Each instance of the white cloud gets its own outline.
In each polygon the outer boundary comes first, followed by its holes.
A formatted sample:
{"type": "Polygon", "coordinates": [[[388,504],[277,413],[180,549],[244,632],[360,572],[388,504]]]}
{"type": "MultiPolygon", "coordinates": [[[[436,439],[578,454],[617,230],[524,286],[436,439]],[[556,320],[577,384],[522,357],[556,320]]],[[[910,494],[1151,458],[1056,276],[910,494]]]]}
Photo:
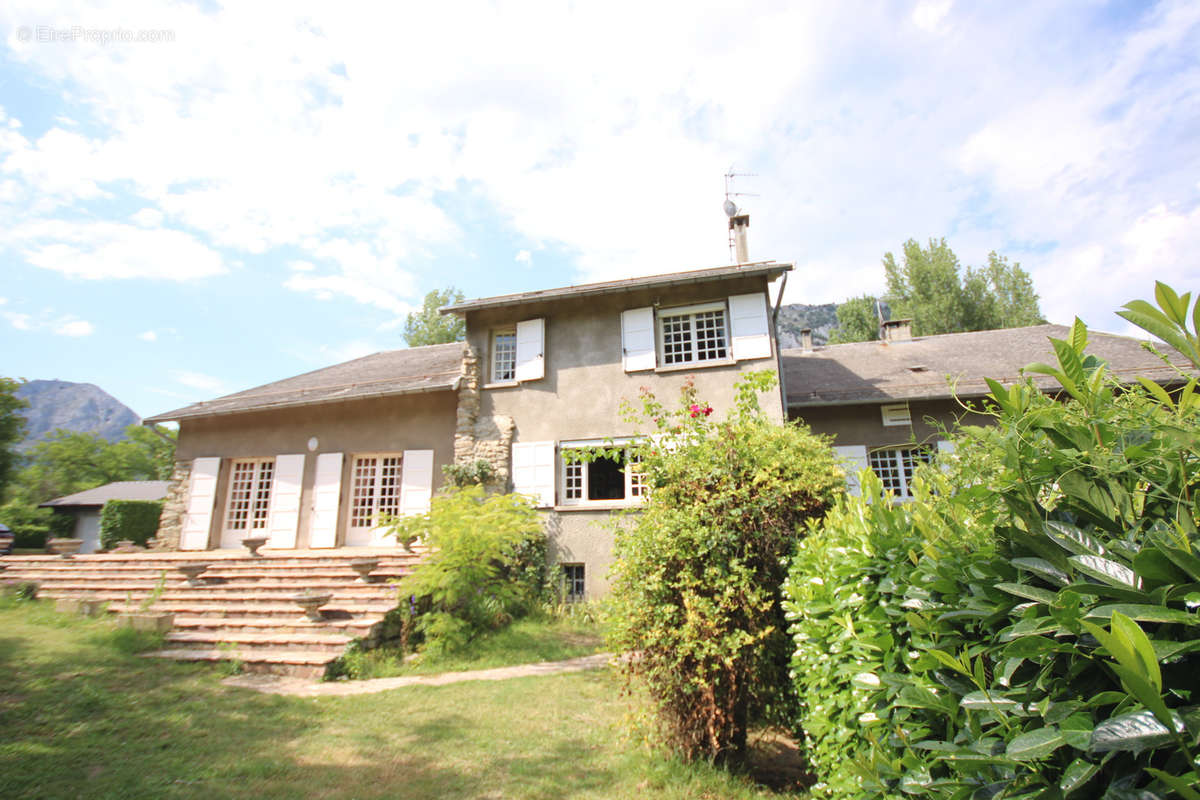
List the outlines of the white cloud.
{"type": "Polygon", "coordinates": [[[528,250],[522,249],[517,252],[514,260],[518,263],[529,265],[532,264],[532,253],[528,250]]]}
{"type": "Polygon", "coordinates": [[[154,330],[148,330],[138,334],[138,338],[144,341],[149,342],[153,342],[157,341],[158,335],[154,330]]]}
{"type": "Polygon", "coordinates": [[[94,326],[89,322],[85,320],[67,317],[60,320],[54,326],[53,332],[58,335],[76,338],[90,336],[95,332],[94,326]]]}
{"type": "Polygon", "coordinates": [[[131,220],[137,225],[144,228],[157,228],[161,226],[165,216],[158,209],[150,208],[144,208],[132,215],[131,220]]]}
{"type": "Polygon", "coordinates": [[[161,228],[145,228],[113,222],[83,222],[43,219],[25,223],[0,234],[0,243],[18,247],[26,261],[35,266],[74,277],[93,280],[141,278],[180,281],[194,280],[221,274],[227,271],[219,254],[186,232],[161,228]]]}
{"type": "Polygon", "coordinates": [[[2,312],[3,315],[15,329],[26,331],[33,330],[33,324],[31,315],[25,313],[13,312],[2,312]]]}
{"type": "Polygon", "coordinates": [[[953,0],[923,0],[914,7],[911,18],[915,26],[923,30],[932,33],[943,32],[942,24],[953,6],[953,0]]]}
{"type": "Polygon", "coordinates": [[[8,303],[8,299],[4,297],[0,297],[0,305],[5,305],[8,303]]]}
{"type": "Polygon", "coordinates": [[[201,373],[187,370],[171,370],[171,376],[179,384],[211,394],[222,394],[225,390],[225,382],[219,378],[201,373]]]}

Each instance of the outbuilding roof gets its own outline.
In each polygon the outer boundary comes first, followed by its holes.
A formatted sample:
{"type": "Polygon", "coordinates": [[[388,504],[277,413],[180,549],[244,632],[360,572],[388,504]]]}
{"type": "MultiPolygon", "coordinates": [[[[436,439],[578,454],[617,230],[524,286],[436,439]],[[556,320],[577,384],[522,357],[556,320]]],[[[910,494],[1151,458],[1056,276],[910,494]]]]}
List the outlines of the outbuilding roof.
{"type": "Polygon", "coordinates": [[[381,352],[208,401],[197,403],[145,419],[144,424],[357,399],[455,389],[461,373],[463,343],[450,343],[381,352]]]}
{"type": "Polygon", "coordinates": [[[543,301],[619,293],[638,289],[667,287],[713,281],[734,277],[755,276],[777,277],[793,269],[791,264],[764,261],[745,264],[670,273],[527,292],[469,300],[439,309],[444,314],[460,314],[481,309],[525,304],[543,301]]]}
{"type": "Polygon", "coordinates": [[[170,481],[122,481],[108,484],[41,503],[39,507],[61,508],[84,507],[101,507],[111,500],[140,500],[149,501],[160,500],[166,496],[170,481]]]}
{"type": "MultiPolygon", "coordinates": [[[[1018,328],[927,336],[904,341],[851,343],[819,347],[808,353],[800,349],[783,350],[782,359],[789,407],[797,407],[978,396],[988,393],[985,377],[1007,384],[1021,379],[1021,370],[1033,362],[1057,363],[1049,338],[1067,339],[1070,331],[1066,326],[1048,324],[1018,328]]],[[[1145,348],[1141,339],[1090,331],[1088,352],[1106,361],[1111,372],[1121,380],[1132,381],[1141,376],[1170,383],[1179,373],[1145,348]]],[[[1030,373],[1037,387],[1049,392],[1061,387],[1052,377],[1030,373]]],[[[1159,350],[1172,356],[1172,363],[1190,371],[1192,366],[1175,351],[1160,345],[1159,350]]]]}

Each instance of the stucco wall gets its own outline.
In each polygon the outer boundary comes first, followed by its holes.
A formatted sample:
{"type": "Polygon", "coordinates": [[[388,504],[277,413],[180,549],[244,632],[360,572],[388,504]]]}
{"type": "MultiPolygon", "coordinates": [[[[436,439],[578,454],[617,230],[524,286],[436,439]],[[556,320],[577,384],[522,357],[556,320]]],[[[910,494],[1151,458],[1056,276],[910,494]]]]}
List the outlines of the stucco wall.
{"type": "Polygon", "coordinates": [[[307,547],[317,456],[323,453],[344,453],[337,543],[344,541],[351,458],[354,454],[411,450],[434,450],[434,491],[442,484],[442,465],[452,462],[457,397],[451,390],[431,393],[369,399],[183,421],[180,429],[177,459],[189,463],[196,457],[222,457],[209,544],[216,547],[224,512],[231,458],[273,457],[284,454],[305,454],[297,547],[307,547]],[[316,450],[309,450],[308,442],[313,436],[319,441],[316,450]]]}
{"type": "MultiPolygon", "coordinates": [[[[732,406],[735,384],[740,373],[766,369],[778,371],[775,356],[712,367],[694,365],[680,371],[646,371],[627,373],[622,368],[621,311],[658,304],[663,308],[721,300],[733,295],[765,291],[766,280],[740,278],[722,283],[676,287],[652,292],[643,290],[620,294],[473,312],[467,316],[470,345],[480,354],[484,387],[480,411],[483,416],[503,415],[515,420],[515,442],[575,439],[627,435],[639,432],[637,426],[620,420],[621,399],[637,402],[640,386],[650,387],[666,405],[674,404],[687,377],[693,376],[700,398],[711,404],[719,416],[732,406]],[[546,318],[545,353],[545,378],[510,387],[486,388],[490,378],[489,341],[491,329],[538,317],[546,318]]],[[[764,410],[775,419],[783,419],[781,396],[778,389],[760,399],[764,410]]]]}
{"type": "Polygon", "coordinates": [[[985,415],[967,413],[958,403],[951,400],[915,401],[909,404],[912,425],[884,426],[879,403],[791,409],[791,419],[799,418],[808,424],[814,432],[834,435],[836,446],[863,445],[870,447],[906,444],[915,441],[919,443],[932,443],[943,437],[939,432],[938,423],[951,430],[960,419],[960,424],[975,425],[989,424],[991,418],[985,415]]]}

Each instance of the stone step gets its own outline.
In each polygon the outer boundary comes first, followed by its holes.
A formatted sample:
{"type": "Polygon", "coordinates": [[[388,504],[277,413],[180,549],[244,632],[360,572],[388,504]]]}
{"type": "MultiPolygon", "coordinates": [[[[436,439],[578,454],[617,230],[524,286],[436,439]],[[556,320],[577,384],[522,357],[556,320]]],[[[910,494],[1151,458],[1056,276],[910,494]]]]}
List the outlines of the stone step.
{"type": "Polygon", "coordinates": [[[325,652],[340,655],[354,638],[343,634],[319,633],[268,633],[228,631],[173,631],[166,636],[167,646],[172,649],[209,649],[232,646],[239,650],[282,649],[293,649],[311,652],[325,652]]]}
{"type": "MultiPolygon", "coordinates": [[[[261,617],[282,618],[300,617],[302,613],[296,604],[271,601],[257,602],[192,602],[163,599],[151,605],[150,610],[190,616],[201,616],[209,618],[231,617],[236,618],[257,616],[261,617]]],[[[382,616],[395,607],[393,602],[342,603],[335,599],[321,610],[325,618],[331,620],[339,620],[372,614],[382,616]]],[[[143,610],[140,605],[121,602],[110,602],[108,611],[115,613],[133,612],[143,610]]]]}
{"type": "MultiPolygon", "coordinates": [[[[282,600],[310,588],[314,593],[332,593],[335,600],[354,599],[378,600],[393,599],[397,596],[395,587],[387,585],[353,584],[298,583],[290,586],[234,586],[218,585],[191,587],[187,585],[165,588],[160,599],[205,601],[223,599],[237,599],[256,600],[266,598],[274,598],[282,600]]],[[[79,585],[54,583],[42,585],[40,594],[49,597],[82,597],[114,601],[151,594],[153,589],[123,587],[119,585],[79,585]]]]}
{"type": "MultiPolygon", "coordinates": [[[[118,576],[157,578],[165,573],[169,576],[181,575],[178,569],[181,564],[204,563],[208,565],[208,573],[226,575],[291,573],[338,574],[356,575],[350,564],[350,559],[331,561],[282,563],[260,560],[243,562],[211,561],[204,559],[189,559],[171,563],[147,564],[110,564],[78,558],[69,560],[35,561],[0,561],[7,566],[7,572],[36,572],[49,575],[66,574],[98,574],[118,576]]],[[[410,570],[417,560],[381,559],[375,572],[402,573],[410,570]]]]}
{"type": "Polygon", "coordinates": [[[339,631],[352,638],[359,638],[369,635],[372,629],[381,620],[379,615],[345,619],[331,619],[315,622],[302,618],[290,620],[273,617],[219,617],[193,616],[180,613],[174,616],[174,628],[178,631],[213,632],[221,631],[255,633],[299,633],[339,631]]]}
{"type": "Polygon", "coordinates": [[[285,649],[243,649],[221,648],[202,649],[172,648],[144,654],[148,657],[166,658],[180,661],[209,662],[229,661],[240,662],[244,671],[249,672],[279,674],[310,678],[324,677],[327,667],[339,656],[328,652],[285,649]]]}
{"type": "MultiPolygon", "coordinates": [[[[308,574],[222,577],[205,574],[200,577],[200,585],[217,587],[296,586],[321,585],[372,586],[387,587],[403,576],[371,576],[370,583],[361,583],[355,575],[338,574],[334,575],[308,574]]],[[[42,584],[78,588],[90,586],[126,589],[155,589],[161,580],[149,578],[140,579],[121,576],[106,576],[95,573],[48,575],[31,572],[19,573],[3,572],[4,577],[38,581],[42,584]]],[[[186,587],[190,585],[185,578],[169,576],[163,585],[166,589],[186,587]]]]}

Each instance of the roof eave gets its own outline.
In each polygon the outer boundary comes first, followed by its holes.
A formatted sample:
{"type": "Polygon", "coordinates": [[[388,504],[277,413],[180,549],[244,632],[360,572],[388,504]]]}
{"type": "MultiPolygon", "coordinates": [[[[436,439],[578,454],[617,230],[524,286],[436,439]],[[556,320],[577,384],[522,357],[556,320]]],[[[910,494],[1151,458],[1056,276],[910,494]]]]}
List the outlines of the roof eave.
{"type": "Polygon", "coordinates": [[[436,386],[418,387],[358,394],[349,397],[275,402],[251,407],[220,410],[195,409],[191,406],[144,419],[141,424],[148,425],[171,421],[177,422],[192,419],[225,416],[236,414],[347,402],[358,400],[457,390],[462,377],[456,377],[453,381],[436,386]]]}
{"type": "Polygon", "coordinates": [[[643,281],[636,279],[574,286],[471,300],[438,309],[441,314],[465,314],[472,311],[509,306],[518,306],[544,302],[609,294],[617,294],[651,288],[675,286],[718,281],[737,277],[780,274],[793,270],[793,264],[768,261],[734,267],[706,270],[707,274],[670,273],[663,276],[653,276],[643,281]]]}

